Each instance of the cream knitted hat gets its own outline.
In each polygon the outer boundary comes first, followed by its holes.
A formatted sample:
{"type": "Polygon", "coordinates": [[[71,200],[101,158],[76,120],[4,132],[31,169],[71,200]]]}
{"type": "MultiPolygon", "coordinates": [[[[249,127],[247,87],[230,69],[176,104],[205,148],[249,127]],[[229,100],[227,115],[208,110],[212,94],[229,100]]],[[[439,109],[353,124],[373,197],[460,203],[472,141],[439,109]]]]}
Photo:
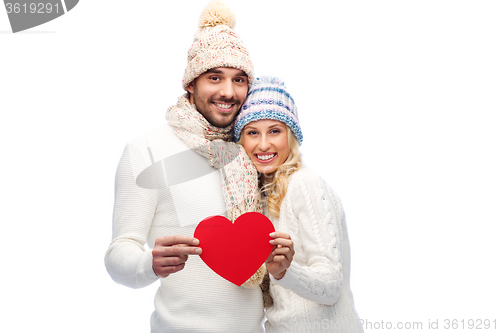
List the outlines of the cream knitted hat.
{"type": "Polygon", "coordinates": [[[219,67],[232,67],[243,71],[248,75],[249,87],[252,83],[254,78],[253,66],[246,48],[241,40],[232,29],[235,27],[236,22],[235,17],[229,7],[219,0],[216,0],[207,5],[200,17],[199,22],[199,29],[195,35],[193,43],[188,52],[188,64],[182,81],[184,90],[198,76],[211,69],[219,67]]]}

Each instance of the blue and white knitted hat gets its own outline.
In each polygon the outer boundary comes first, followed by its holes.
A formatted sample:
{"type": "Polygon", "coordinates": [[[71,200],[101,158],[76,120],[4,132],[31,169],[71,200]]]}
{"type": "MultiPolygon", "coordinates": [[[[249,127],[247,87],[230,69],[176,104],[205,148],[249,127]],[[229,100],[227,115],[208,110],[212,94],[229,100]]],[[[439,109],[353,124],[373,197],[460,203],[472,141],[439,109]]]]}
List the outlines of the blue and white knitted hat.
{"type": "Polygon", "coordinates": [[[249,123],[254,121],[266,119],[272,119],[285,122],[292,131],[300,144],[302,145],[303,137],[299,122],[297,109],[294,100],[287,91],[287,89],[283,82],[277,77],[263,76],[256,78],[248,93],[246,100],[241,108],[240,112],[236,118],[235,123],[234,134],[235,142],[239,142],[242,129],[249,123]]]}

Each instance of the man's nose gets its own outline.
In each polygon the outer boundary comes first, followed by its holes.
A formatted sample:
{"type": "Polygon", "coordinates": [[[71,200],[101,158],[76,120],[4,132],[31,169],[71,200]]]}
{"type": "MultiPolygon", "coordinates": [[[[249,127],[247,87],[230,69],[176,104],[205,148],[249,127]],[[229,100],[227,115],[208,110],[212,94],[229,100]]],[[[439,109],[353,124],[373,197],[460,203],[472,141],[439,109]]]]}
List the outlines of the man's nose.
{"type": "Polygon", "coordinates": [[[233,83],[231,80],[226,80],[220,84],[220,95],[228,99],[233,98],[234,94],[234,90],[233,83]]]}

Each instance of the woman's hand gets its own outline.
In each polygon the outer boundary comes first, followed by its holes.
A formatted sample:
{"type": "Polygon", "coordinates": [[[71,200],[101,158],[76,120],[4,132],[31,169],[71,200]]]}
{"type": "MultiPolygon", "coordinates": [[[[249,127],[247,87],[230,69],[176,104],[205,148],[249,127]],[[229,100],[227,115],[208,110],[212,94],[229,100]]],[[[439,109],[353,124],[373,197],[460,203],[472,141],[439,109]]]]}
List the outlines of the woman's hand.
{"type": "Polygon", "coordinates": [[[276,279],[281,279],[284,275],[287,269],[290,265],[293,259],[294,253],[293,241],[291,239],[290,235],[280,232],[274,232],[269,235],[273,238],[270,242],[274,247],[266,262],[268,272],[276,279]]]}

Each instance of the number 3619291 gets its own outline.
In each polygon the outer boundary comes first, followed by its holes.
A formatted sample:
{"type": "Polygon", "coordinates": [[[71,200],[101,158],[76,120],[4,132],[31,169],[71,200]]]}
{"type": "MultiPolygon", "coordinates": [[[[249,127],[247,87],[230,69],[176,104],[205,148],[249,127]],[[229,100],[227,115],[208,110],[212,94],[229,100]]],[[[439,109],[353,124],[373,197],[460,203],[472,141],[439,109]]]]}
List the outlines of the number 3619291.
{"type": "Polygon", "coordinates": [[[483,320],[479,319],[459,320],[453,320],[445,319],[444,322],[444,329],[484,329],[488,330],[489,328],[496,329],[497,327],[497,323],[496,319],[491,321],[487,319],[483,320]]]}
{"type": "Polygon", "coordinates": [[[33,14],[42,14],[46,13],[49,14],[53,12],[58,13],[60,10],[58,2],[54,5],[50,3],[28,3],[30,4],[25,3],[21,4],[19,3],[4,3],[8,14],[14,13],[17,14],[21,13],[26,14],[30,13],[33,14]]]}

